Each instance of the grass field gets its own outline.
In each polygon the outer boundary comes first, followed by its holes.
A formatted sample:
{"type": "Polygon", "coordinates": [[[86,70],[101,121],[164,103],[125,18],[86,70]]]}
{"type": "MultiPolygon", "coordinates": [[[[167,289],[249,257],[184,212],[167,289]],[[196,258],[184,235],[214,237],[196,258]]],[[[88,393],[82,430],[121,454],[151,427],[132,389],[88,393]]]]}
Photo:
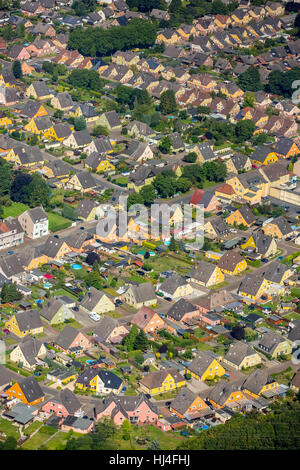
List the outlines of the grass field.
{"type": "Polygon", "coordinates": [[[55,214],[50,212],[47,212],[48,217],[49,221],[49,231],[54,232],[70,227],[72,223],[71,221],[63,217],[59,214],[55,214]]]}
{"type": "Polygon", "coordinates": [[[27,450],[36,450],[40,448],[46,440],[47,441],[51,436],[51,435],[56,433],[57,432],[55,428],[51,428],[50,426],[42,426],[38,431],[21,446],[22,449],[27,450]]]}
{"type": "Polygon", "coordinates": [[[13,437],[18,440],[20,437],[20,433],[18,427],[16,426],[11,422],[5,419],[1,418],[0,419],[0,430],[5,433],[7,437],[13,437]]]}
{"type": "Polygon", "coordinates": [[[3,207],[3,218],[12,217],[17,217],[28,209],[29,209],[29,206],[21,203],[15,202],[10,206],[6,207],[3,207]]]}

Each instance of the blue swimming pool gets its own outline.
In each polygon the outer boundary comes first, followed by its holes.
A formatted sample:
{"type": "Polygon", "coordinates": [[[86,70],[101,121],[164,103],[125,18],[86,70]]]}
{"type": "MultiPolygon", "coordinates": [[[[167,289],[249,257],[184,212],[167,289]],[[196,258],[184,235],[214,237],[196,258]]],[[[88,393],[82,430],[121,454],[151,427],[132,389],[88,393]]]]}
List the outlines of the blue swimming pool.
{"type": "Polygon", "coordinates": [[[81,269],[81,265],[79,264],[73,264],[72,267],[73,270],[80,270],[81,269]]]}

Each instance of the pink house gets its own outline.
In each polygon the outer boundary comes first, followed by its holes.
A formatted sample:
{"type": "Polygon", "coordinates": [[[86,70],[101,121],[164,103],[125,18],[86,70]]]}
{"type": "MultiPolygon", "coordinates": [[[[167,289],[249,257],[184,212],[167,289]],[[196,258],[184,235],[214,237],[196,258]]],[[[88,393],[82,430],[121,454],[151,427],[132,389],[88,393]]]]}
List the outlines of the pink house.
{"type": "Polygon", "coordinates": [[[61,426],[61,430],[67,432],[71,430],[78,433],[85,434],[89,433],[93,430],[94,426],[94,421],[91,419],[87,419],[79,417],[69,416],[62,422],[61,426]]]}
{"type": "Polygon", "coordinates": [[[193,207],[198,205],[199,204],[203,204],[205,212],[214,212],[220,209],[220,204],[213,192],[201,190],[202,189],[196,189],[193,194],[191,198],[190,203],[193,207]]]}
{"type": "Polygon", "coordinates": [[[57,398],[50,399],[48,402],[43,405],[42,410],[44,413],[54,414],[59,417],[65,418],[70,415],[80,416],[82,412],[81,408],[81,404],[79,400],[75,394],[70,390],[66,388],[60,392],[57,398]]]}
{"type": "Polygon", "coordinates": [[[147,399],[143,393],[137,396],[117,396],[111,393],[107,398],[103,400],[100,412],[97,413],[97,421],[106,416],[111,418],[116,425],[121,425],[127,418],[131,423],[138,424],[156,424],[158,419],[158,411],[155,406],[147,399]]]}
{"type": "Polygon", "coordinates": [[[30,57],[30,55],[26,48],[22,45],[18,44],[14,44],[9,50],[7,56],[9,57],[8,58],[16,60],[28,60],[30,57]]]}
{"type": "Polygon", "coordinates": [[[221,317],[215,313],[213,312],[209,312],[205,313],[200,313],[200,317],[203,322],[211,326],[215,326],[221,323],[221,317]]]}
{"type": "Polygon", "coordinates": [[[55,342],[56,347],[63,351],[68,354],[68,353],[72,353],[78,355],[82,354],[84,350],[89,349],[93,344],[91,340],[86,336],[82,333],[71,326],[67,325],[61,332],[55,342]]]}

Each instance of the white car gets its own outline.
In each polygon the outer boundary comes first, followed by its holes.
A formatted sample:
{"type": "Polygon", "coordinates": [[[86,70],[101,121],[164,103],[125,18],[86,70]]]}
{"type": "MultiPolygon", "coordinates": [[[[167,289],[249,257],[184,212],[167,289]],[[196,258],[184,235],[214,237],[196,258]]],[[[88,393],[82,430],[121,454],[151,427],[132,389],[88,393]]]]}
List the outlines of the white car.
{"type": "Polygon", "coordinates": [[[96,314],[98,313],[92,312],[87,315],[94,321],[99,321],[101,319],[100,315],[96,314]]]}

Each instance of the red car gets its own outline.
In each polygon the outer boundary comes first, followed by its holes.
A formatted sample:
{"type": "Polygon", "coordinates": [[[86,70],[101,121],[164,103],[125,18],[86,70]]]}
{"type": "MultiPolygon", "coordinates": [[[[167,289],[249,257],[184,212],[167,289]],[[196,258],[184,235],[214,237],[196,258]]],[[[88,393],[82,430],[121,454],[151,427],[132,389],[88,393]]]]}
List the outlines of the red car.
{"type": "Polygon", "coordinates": [[[6,334],[10,334],[10,330],[6,329],[3,329],[3,332],[6,334]]]}

